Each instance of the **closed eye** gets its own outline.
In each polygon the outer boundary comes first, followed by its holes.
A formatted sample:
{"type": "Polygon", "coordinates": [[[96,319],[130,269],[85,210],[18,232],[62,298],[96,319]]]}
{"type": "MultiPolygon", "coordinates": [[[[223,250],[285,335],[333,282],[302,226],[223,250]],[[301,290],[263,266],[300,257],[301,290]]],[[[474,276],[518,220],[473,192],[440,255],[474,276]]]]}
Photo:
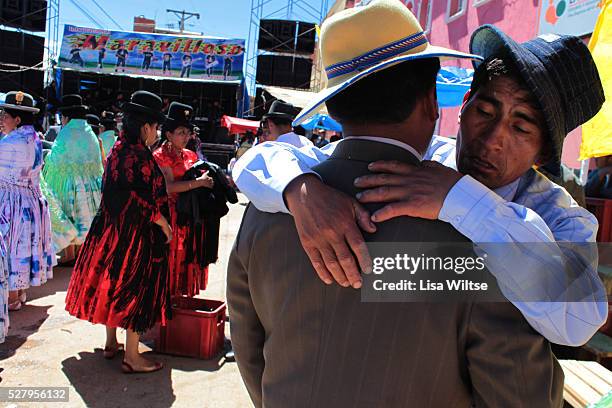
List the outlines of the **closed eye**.
{"type": "Polygon", "coordinates": [[[486,111],[483,109],[479,107],[477,107],[477,112],[481,114],[482,115],[489,117],[493,116],[494,115],[490,112],[486,111]]]}
{"type": "Polygon", "coordinates": [[[519,126],[514,126],[514,128],[517,132],[525,134],[527,134],[530,132],[528,131],[523,128],[519,126]]]}

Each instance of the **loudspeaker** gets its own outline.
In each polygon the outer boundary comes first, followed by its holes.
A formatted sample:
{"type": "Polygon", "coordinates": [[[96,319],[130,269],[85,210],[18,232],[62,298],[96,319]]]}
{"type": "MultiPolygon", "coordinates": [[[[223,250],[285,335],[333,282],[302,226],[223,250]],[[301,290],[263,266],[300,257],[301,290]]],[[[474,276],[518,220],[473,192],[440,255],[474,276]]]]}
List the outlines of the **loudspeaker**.
{"type": "Polygon", "coordinates": [[[4,30],[0,30],[0,62],[30,67],[40,63],[43,59],[44,55],[44,43],[45,39],[34,35],[17,32],[4,30]]]}
{"type": "Polygon", "coordinates": [[[311,23],[299,22],[298,29],[298,35],[297,40],[296,53],[313,54],[315,47],[315,37],[316,33],[315,24],[311,23]]]}
{"type": "Polygon", "coordinates": [[[316,36],[315,24],[295,21],[281,20],[264,20],[260,20],[260,26],[258,48],[261,50],[283,53],[306,54],[313,54],[315,46],[315,34],[316,36]]]}
{"type": "Polygon", "coordinates": [[[44,32],[46,28],[47,4],[47,0],[0,0],[0,24],[30,31],[44,32]]]}
{"type": "Polygon", "coordinates": [[[308,58],[289,56],[267,55],[260,55],[258,58],[256,80],[259,84],[283,87],[309,89],[312,69],[312,61],[308,58]]]}
{"type": "Polygon", "coordinates": [[[266,20],[264,19],[260,21],[260,27],[258,45],[258,49],[276,52],[293,52],[295,39],[297,21],[277,20],[266,20]]]}
{"type": "MultiPolygon", "coordinates": [[[[44,73],[45,72],[37,70],[27,70],[29,71],[16,72],[12,73],[0,72],[0,92],[6,93],[12,91],[20,90],[30,94],[38,100],[43,93],[44,73]]],[[[42,108],[40,105],[36,107],[42,108]]]]}

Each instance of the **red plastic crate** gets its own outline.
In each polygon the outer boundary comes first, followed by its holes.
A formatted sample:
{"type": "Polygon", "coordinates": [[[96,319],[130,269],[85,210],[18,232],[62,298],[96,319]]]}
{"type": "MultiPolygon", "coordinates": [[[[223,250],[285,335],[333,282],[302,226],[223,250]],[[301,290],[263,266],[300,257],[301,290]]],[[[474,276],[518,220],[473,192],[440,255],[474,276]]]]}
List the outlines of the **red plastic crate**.
{"type": "Polygon", "coordinates": [[[151,334],[152,340],[154,340],[154,351],[162,353],[206,359],[212,359],[222,351],[224,343],[224,333],[226,313],[226,303],[222,301],[184,297],[173,300],[172,317],[166,326],[156,326],[151,334]]]}

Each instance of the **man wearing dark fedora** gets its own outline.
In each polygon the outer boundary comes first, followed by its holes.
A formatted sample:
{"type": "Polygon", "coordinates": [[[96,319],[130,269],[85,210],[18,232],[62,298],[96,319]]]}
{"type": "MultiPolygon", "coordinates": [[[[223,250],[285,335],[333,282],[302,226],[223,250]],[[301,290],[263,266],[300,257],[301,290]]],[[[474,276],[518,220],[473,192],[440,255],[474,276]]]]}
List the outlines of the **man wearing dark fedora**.
{"type": "MultiPolygon", "coordinates": [[[[509,303],[451,302],[362,302],[360,291],[320,282],[302,245],[293,219],[287,214],[269,214],[248,206],[229,261],[227,298],[231,313],[232,340],[238,366],[255,405],[270,407],[425,407],[520,406],[559,407],[562,403],[562,372],[551,352],[549,343],[531,328],[515,307],[509,303]]],[[[325,184],[352,196],[359,191],[354,185],[355,178],[369,174],[368,163],[377,160],[393,160],[416,167],[430,142],[438,116],[435,82],[441,58],[480,58],[429,44],[416,18],[402,3],[394,0],[375,0],[366,6],[341,12],[326,20],[321,29],[321,50],[328,77],[327,85],[295,119],[295,126],[326,105],[331,116],[342,124],[345,136],[329,159],[313,168],[325,184]]],[[[368,242],[388,243],[463,242],[470,246],[469,241],[447,222],[410,217],[398,217],[379,225],[377,231],[365,236],[368,242]]],[[[264,143],[255,156],[272,145],[264,143]]],[[[320,235],[328,228],[339,229],[328,225],[318,231],[320,235]]],[[[288,201],[290,209],[302,204],[288,201]]],[[[276,152],[288,146],[278,143],[276,152]]],[[[253,177],[268,177],[253,171],[253,177]]],[[[371,211],[381,206],[367,205],[371,211]]]]}
{"type": "Polygon", "coordinates": [[[49,188],[55,195],[68,219],[72,222],[78,233],[77,237],[73,243],[80,246],[83,242],[93,219],[98,209],[100,201],[103,169],[102,153],[99,140],[86,118],[88,108],[83,103],[82,96],[75,94],[64,96],[59,109],[63,126],[58,135],[51,151],[46,158],[43,174],[49,188]]]}
{"type": "Polygon", "coordinates": [[[289,144],[299,148],[313,144],[305,137],[294,133],[291,124],[295,116],[297,109],[292,105],[280,100],[275,100],[271,105],[268,112],[262,118],[261,126],[262,132],[261,141],[275,141],[289,144]]]}
{"type": "Polygon", "coordinates": [[[389,204],[372,215],[364,211],[357,202],[322,185],[316,177],[300,174],[313,172],[309,168],[330,156],[337,144],[321,149],[298,150],[271,146],[255,149],[235,165],[236,183],[257,207],[272,212],[288,212],[286,203],[296,201],[300,191],[308,192],[300,200],[301,205],[291,209],[302,240],[322,279],[347,285],[358,285],[361,280],[358,265],[365,271],[370,257],[362,245],[363,239],[355,221],[356,214],[362,229],[372,233],[380,222],[403,215],[442,220],[450,224],[475,243],[500,243],[488,249],[503,249],[498,257],[489,256],[490,261],[503,260],[489,267],[503,291],[537,331],[554,343],[577,346],[587,342],[608,317],[604,288],[597,274],[597,258],[593,252],[598,224],[594,216],[579,206],[566,191],[533,169],[534,165],[545,166],[555,174],[560,174],[560,156],[565,135],[592,117],[602,106],[604,95],[595,64],[586,46],[578,37],[546,35],[519,45],[495,27],[487,25],[476,30],[471,39],[471,51],[486,58],[486,62],[475,61],[476,70],[470,94],[462,109],[460,130],[457,140],[441,137],[433,138],[420,166],[391,163],[373,163],[370,170],[381,175],[361,178],[356,185],[366,190],[359,198],[364,203],[378,202],[389,204]],[[574,287],[589,288],[590,295],[560,302],[548,301],[534,302],[529,300],[546,300],[545,291],[563,292],[566,288],[555,279],[563,270],[573,275],[574,287]],[[317,253],[330,254],[324,260],[317,259],[317,253]],[[525,267],[516,269],[516,261],[525,267]],[[350,249],[358,256],[354,261],[350,249]],[[522,242],[534,243],[528,248],[522,242]]]}

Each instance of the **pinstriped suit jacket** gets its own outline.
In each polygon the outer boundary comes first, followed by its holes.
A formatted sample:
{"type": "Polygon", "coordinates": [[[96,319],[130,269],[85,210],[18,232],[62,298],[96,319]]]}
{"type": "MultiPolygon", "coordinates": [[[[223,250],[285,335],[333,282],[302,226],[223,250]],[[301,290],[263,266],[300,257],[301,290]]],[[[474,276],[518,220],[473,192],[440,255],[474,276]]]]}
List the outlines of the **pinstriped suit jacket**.
{"type": "MultiPolygon", "coordinates": [[[[550,349],[549,343],[531,328],[516,309],[509,303],[361,303],[359,291],[321,283],[301,246],[292,218],[288,215],[264,213],[249,205],[245,215],[229,261],[227,295],[231,316],[232,341],[241,374],[255,406],[260,407],[485,407],[558,407],[562,405],[563,374],[550,349]]],[[[415,164],[418,160],[402,148],[377,142],[351,139],[341,142],[330,159],[315,168],[327,184],[350,194],[355,194],[354,178],[368,173],[367,164],[375,160],[398,160],[415,164]]],[[[467,240],[449,225],[441,222],[403,217],[380,224],[376,233],[365,237],[369,242],[459,242],[467,240]]]]}

